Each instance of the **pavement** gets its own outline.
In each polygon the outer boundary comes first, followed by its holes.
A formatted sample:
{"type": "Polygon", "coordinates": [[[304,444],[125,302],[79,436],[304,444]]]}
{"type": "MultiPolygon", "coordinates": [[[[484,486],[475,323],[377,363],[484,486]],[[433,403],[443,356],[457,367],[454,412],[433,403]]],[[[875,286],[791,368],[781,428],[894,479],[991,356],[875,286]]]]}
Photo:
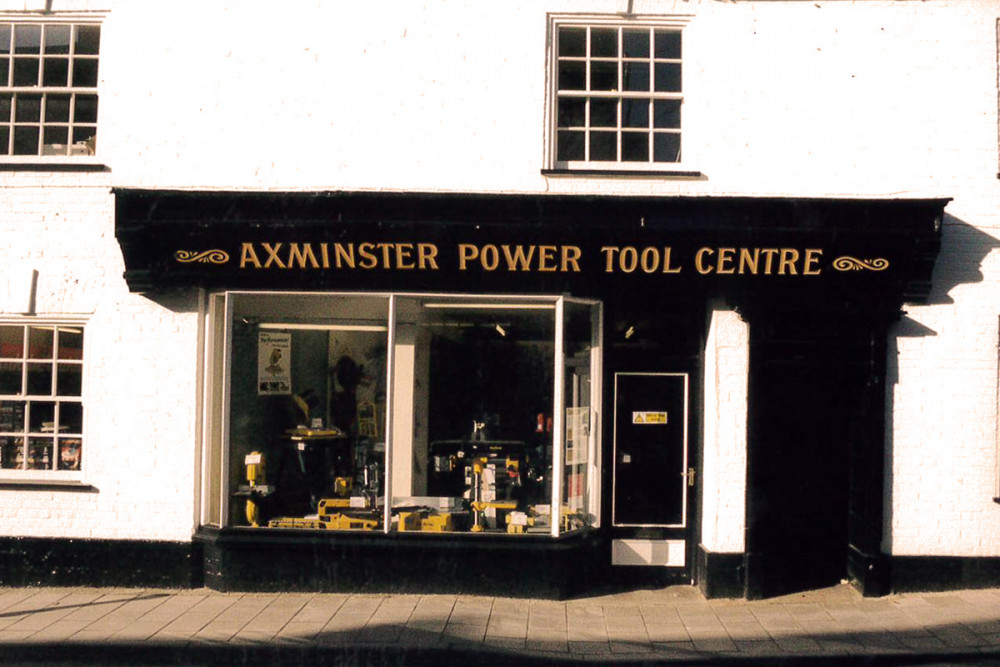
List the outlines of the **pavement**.
{"type": "Polygon", "coordinates": [[[304,594],[222,593],[206,589],[178,590],[73,588],[0,588],[0,665],[503,665],[598,664],[602,665],[717,664],[1000,665],[1000,589],[901,594],[880,598],[864,598],[846,584],[830,588],[761,601],[705,600],[695,587],[681,586],[590,595],[564,601],[454,595],[304,594]]]}

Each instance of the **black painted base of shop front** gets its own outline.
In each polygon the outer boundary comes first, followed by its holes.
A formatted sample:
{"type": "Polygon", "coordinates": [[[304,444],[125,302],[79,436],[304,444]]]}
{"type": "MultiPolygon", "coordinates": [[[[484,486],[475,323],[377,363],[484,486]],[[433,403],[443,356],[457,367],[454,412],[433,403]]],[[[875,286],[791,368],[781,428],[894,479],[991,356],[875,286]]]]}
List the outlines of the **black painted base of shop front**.
{"type": "Polygon", "coordinates": [[[745,569],[745,554],[740,552],[734,553],[717,553],[708,551],[703,545],[699,545],[697,550],[696,571],[696,576],[701,593],[708,599],[725,598],[743,598],[746,592],[745,569]]]}
{"type": "MultiPolygon", "coordinates": [[[[192,543],[154,541],[19,537],[0,538],[0,587],[59,586],[197,588],[204,586],[221,591],[283,591],[417,593],[456,593],[558,599],[616,589],[635,589],[687,584],[690,578],[664,568],[610,568],[607,542],[597,533],[575,535],[557,539],[528,536],[511,539],[504,536],[417,536],[317,535],[307,532],[242,529],[228,530],[202,529],[192,543]]],[[[894,593],[1000,587],[1000,557],[904,556],[850,554],[852,584],[865,597],[894,593]]],[[[705,598],[740,598],[745,596],[745,555],[741,553],[712,553],[699,546],[696,563],[696,582],[705,598]]]]}
{"type": "Polygon", "coordinates": [[[606,542],[595,533],[573,535],[557,539],[546,536],[443,535],[325,534],[308,531],[255,529],[202,529],[196,537],[205,552],[204,585],[220,591],[301,591],[403,593],[456,593],[562,599],[597,586],[607,580],[606,542]]]}
{"type": "Polygon", "coordinates": [[[88,539],[0,537],[0,586],[69,586],[195,588],[203,586],[201,545],[194,543],[128,540],[92,540],[88,539]]]}
{"type": "Polygon", "coordinates": [[[965,557],[931,556],[892,556],[891,561],[891,592],[895,593],[1000,587],[1000,557],[965,557]]]}
{"type": "Polygon", "coordinates": [[[852,546],[848,550],[847,559],[848,579],[856,590],[866,597],[880,597],[890,593],[890,578],[891,564],[889,556],[879,553],[865,553],[852,546]]]}

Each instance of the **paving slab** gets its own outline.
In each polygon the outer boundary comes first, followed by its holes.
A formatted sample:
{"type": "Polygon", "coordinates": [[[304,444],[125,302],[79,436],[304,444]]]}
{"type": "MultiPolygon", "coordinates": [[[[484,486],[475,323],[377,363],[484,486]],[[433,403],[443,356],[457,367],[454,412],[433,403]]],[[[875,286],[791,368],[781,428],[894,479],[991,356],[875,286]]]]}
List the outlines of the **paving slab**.
{"type": "Polygon", "coordinates": [[[0,665],[24,662],[4,658],[47,656],[33,664],[59,664],[59,651],[130,651],[117,664],[131,664],[136,655],[188,664],[176,658],[189,652],[205,657],[195,664],[277,664],[292,655],[292,664],[310,664],[328,654],[398,663],[400,655],[419,656],[428,663],[543,664],[569,662],[643,664],[733,661],[858,660],[924,660],[932,664],[1000,662],[1000,589],[895,595],[869,600],[842,586],[768,600],[705,600],[692,586],[596,595],[564,601],[458,595],[284,594],[220,593],[208,590],[174,591],[72,588],[0,589],[0,665]]]}

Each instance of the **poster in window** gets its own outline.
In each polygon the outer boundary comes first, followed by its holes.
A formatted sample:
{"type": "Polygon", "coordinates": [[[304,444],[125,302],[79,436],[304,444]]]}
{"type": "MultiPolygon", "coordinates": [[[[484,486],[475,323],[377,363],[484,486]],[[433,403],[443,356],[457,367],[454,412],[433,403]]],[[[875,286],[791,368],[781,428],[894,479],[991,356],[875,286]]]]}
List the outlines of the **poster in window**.
{"type": "Polygon", "coordinates": [[[588,459],[588,448],[590,433],[590,408],[586,407],[566,408],[566,465],[585,464],[588,459]]]}
{"type": "Polygon", "coordinates": [[[291,334],[286,332],[261,332],[258,337],[258,395],[278,395],[291,393],[291,334]]]}

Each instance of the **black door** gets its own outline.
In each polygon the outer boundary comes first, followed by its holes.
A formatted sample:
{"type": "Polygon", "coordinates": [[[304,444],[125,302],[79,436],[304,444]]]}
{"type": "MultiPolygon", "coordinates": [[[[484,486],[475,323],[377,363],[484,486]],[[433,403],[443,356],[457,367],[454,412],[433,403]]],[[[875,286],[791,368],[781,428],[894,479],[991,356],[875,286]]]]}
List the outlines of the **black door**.
{"type": "Polygon", "coordinates": [[[755,599],[838,584],[847,575],[851,437],[852,424],[856,423],[859,397],[865,395],[865,374],[858,372],[857,356],[865,353],[864,341],[851,341],[847,331],[826,317],[794,315],[784,320],[774,314],[751,329],[747,521],[747,597],[755,599]]]}
{"type": "Polygon", "coordinates": [[[615,373],[613,525],[620,526],[682,527],[686,525],[687,448],[687,407],[688,375],[681,373],[615,373]]]}

